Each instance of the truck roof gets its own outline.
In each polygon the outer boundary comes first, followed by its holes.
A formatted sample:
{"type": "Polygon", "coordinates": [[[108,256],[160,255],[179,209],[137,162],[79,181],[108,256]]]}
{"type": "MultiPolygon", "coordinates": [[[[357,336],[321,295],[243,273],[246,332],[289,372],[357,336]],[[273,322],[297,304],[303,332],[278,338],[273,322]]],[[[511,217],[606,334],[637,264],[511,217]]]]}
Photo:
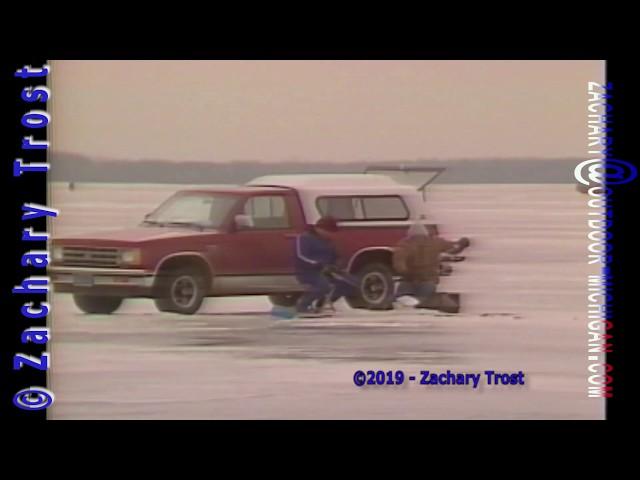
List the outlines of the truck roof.
{"type": "Polygon", "coordinates": [[[344,173],[342,174],[299,174],[269,175],[256,178],[247,183],[247,185],[273,185],[284,186],[292,188],[317,186],[321,187],[336,186],[348,186],[361,185],[365,186],[384,185],[397,185],[399,184],[389,177],[384,175],[355,173],[344,173]]]}
{"type": "Polygon", "coordinates": [[[239,185],[222,184],[218,185],[212,185],[205,188],[198,188],[198,187],[182,189],[180,192],[205,193],[210,193],[221,192],[243,194],[249,192],[266,192],[287,190],[287,187],[267,186],[255,186],[239,185]]]}
{"type": "Polygon", "coordinates": [[[299,174],[269,175],[256,178],[243,185],[233,185],[225,184],[208,186],[207,188],[192,188],[181,191],[196,192],[224,192],[240,194],[250,192],[270,192],[294,189],[302,195],[307,194],[313,196],[324,195],[332,193],[339,195],[357,194],[380,195],[417,195],[419,191],[413,186],[400,183],[388,176],[380,174],[345,173],[343,174],[299,174]]]}
{"type": "Polygon", "coordinates": [[[271,175],[259,177],[248,182],[246,186],[273,186],[291,188],[303,191],[335,191],[365,193],[377,193],[394,191],[398,193],[416,193],[416,188],[399,183],[389,176],[377,174],[345,173],[343,174],[301,174],[271,175]]]}

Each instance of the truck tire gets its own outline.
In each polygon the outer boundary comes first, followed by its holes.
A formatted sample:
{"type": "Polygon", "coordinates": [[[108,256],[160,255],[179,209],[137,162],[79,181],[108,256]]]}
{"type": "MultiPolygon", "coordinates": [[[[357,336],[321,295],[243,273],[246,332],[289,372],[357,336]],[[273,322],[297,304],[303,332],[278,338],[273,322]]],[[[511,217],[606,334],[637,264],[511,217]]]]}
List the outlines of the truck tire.
{"type": "Polygon", "coordinates": [[[354,273],[360,278],[360,287],[357,295],[346,299],[349,305],[353,308],[361,308],[373,310],[388,310],[393,308],[393,302],[395,294],[395,287],[393,279],[393,271],[388,265],[381,263],[374,263],[365,265],[354,273]]]}
{"type": "Polygon", "coordinates": [[[287,293],[283,294],[277,294],[269,295],[269,299],[271,303],[275,306],[286,307],[294,307],[302,294],[300,293],[287,293]]]}
{"type": "Polygon", "coordinates": [[[112,296],[102,296],[78,294],[74,294],[73,299],[76,306],[85,313],[90,314],[110,314],[114,312],[119,308],[123,301],[124,298],[112,296]]]}
{"type": "Polygon", "coordinates": [[[165,272],[159,280],[161,282],[154,303],[159,311],[176,313],[188,315],[196,313],[201,307],[205,294],[205,279],[201,272],[195,268],[186,268],[165,272]]]}

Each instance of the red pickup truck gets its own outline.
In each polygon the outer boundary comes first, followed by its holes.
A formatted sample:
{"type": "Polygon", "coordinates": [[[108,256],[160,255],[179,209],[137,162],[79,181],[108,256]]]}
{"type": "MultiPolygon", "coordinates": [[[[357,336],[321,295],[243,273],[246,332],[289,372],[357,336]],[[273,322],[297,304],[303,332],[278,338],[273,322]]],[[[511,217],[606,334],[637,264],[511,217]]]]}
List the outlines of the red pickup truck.
{"type": "MultiPolygon", "coordinates": [[[[72,293],[77,306],[86,313],[113,313],[125,298],[138,297],[154,298],[158,310],[186,314],[198,312],[204,297],[238,295],[267,295],[275,305],[293,305],[304,287],[296,281],[294,269],[295,237],[325,214],[339,219],[340,230],[336,242],[343,268],[358,275],[361,280],[359,294],[347,300],[353,308],[388,309],[393,299],[394,273],[391,264],[392,248],[406,233],[407,226],[417,218],[423,218],[425,205],[422,192],[414,186],[402,184],[384,174],[351,174],[283,175],[257,178],[245,185],[178,191],[151,213],[135,228],[52,239],[52,258],[49,273],[56,292],[72,293]]],[[[431,231],[437,232],[436,225],[427,225],[431,231]]]]}

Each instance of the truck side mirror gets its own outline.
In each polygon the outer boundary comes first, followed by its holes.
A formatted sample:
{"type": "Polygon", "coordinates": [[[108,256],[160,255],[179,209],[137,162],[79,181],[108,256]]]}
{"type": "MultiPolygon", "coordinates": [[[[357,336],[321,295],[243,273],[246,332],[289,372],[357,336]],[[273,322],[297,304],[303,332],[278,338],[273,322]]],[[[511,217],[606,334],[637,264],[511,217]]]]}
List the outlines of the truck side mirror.
{"type": "Polygon", "coordinates": [[[236,230],[241,230],[251,228],[255,227],[254,226],[253,218],[249,215],[239,214],[234,217],[234,222],[236,230]]]}

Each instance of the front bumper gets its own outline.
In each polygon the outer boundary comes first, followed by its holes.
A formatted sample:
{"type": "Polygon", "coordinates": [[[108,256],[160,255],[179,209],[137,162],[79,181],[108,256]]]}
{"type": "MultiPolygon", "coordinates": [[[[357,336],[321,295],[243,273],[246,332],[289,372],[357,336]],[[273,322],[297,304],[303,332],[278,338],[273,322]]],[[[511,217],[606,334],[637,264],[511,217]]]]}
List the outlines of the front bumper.
{"type": "Polygon", "coordinates": [[[152,293],[155,278],[153,272],[141,269],[129,269],[59,266],[52,266],[47,269],[56,293],[70,293],[135,297],[149,297],[152,293]]]}

